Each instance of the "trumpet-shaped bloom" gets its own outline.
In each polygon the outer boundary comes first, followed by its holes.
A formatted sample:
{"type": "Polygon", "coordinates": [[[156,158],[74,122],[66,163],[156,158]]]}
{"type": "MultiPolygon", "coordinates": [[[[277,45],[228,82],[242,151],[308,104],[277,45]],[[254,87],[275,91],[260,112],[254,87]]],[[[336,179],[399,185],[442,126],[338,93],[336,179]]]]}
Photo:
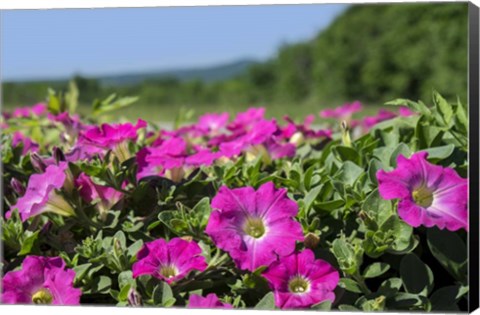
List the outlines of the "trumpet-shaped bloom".
{"type": "Polygon", "coordinates": [[[202,165],[210,165],[222,155],[217,152],[212,152],[208,149],[196,148],[198,151],[192,154],[187,154],[187,144],[182,138],[174,137],[159,143],[158,146],[148,147],[141,150],[137,153],[138,170],[137,179],[140,179],[149,176],[165,176],[167,171],[184,174],[185,172],[185,168],[191,168],[198,167],[202,165]]]}
{"type": "Polygon", "coordinates": [[[12,146],[15,147],[21,144],[23,145],[22,154],[25,155],[29,152],[37,152],[39,148],[39,145],[33,141],[33,140],[19,132],[15,132],[13,133],[12,142],[12,146]]]}
{"type": "Polygon", "coordinates": [[[133,277],[137,277],[141,275],[150,275],[166,282],[170,284],[183,278],[189,274],[193,270],[203,271],[207,266],[205,259],[201,254],[202,250],[196,242],[192,241],[187,241],[180,238],[174,238],[168,242],[162,238],[145,244],[142,249],[138,252],[137,257],[138,261],[133,266],[133,277]]]}
{"type": "Polygon", "coordinates": [[[107,150],[111,148],[120,161],[124,161],[130,157],[130,153],[128,151],[127,142],[136,140],[138,130],[146,128],[147,124],[144,120],[139,119],[136,125],[132,125],[131,123],[119,124],[103,124],[100,126],[91,126],[82,132],[80,134],[77,144],[82,146],[91,147],[93,148],[90,150],[85,150],[94,152],[98,149],[107,150]]]}
{"type": "Polygon", "coordinates": [[[463,228],[468,230],[468,180],[460,177],[453,169],[434,165],[428,162],[426,152],[419,152],[414,154],[408,159],[400,154],[397,159],[397,168],[389,172],[382,170],[377,171],[377,177],[379,184],[379,193],[383,199],[399,199],[398,208],[398,214],[405,222],[414,227],[422,225],[429,227],[436,226],[441,229],[447,229],[453,231],[463,228]]]}
{"type": "Polygon", "coordinates": [[[308,249],[298,252],[286,257],[282,257],[277,261],[273,262],[263,274],[269,283],[274,292],[276,306],[284,309],[303,308],[307,308],[327,300],[334,301],[335,295],[333,291],[336,287],[339,281],[339,273],[328,263],[320,259],[315,260],[314,253],[308,249]]]}
{"type": "Polygon", "coordinates": [[[73,287],[73,283],[75,276],[75,272],[71,269],[67,269],[63,260],[59,257],[26,256],[22,264],[22,269],[17,271],[11,271],[5,274],[3,278],[3,288],[1,298],[1,303],[12,304],[42,304],[65,305],[78,305],[80,302],[81,290],[73,287]]]}
{"type": "Polygon", "coordinates": [[[14,209],[18,209],[22,221],[25,221],[29,218],[47,212],[52,212],[69,217],[75,213],[72,207],[57,191],[63,188],[70,180],[68,174],[68,165],[66,162],[62,162],[57,165],[49,165],[46,169],[44,173],[32,175],[29,180],[25,195],[18,199],[16,204],[11,206],[10,211],[6,213],[8,219],[14,209]]]}
{"type": "Polygon", "coordinates": [[[362,104],[358,101],[356,101],[352,103],[348,103],[338,107],[332,109],[328,109],[322,110],[319,114],[321,118],[333,118],[342,120],[349,119],[353,114],[362,110],[362,104]]]}
{"type": "Polygon", "coordinates": [[[240,269],[253,271],[262,266],[267,266],[278,258],[276,257],[290,255],[295,249],[296,241],[304,240],[301,225],[293,219],[299,210],[297,204],[286,196],[287,189],[276,189],[272,181],[264,184],[256,191],[251,187],[232,189],[222,186],[212,201],[212,208],[215,209],[211,214],[205,231],[212,239],[216,246],[228,252],[240,269]]]}
{"type": "Polygon", "coordinates": [[[230,304],[221,302],[218,298],[216,294],[212,293],[211,293],[204,297],[196,294],[192,294],[189,299],[189,302],[188,307],[191,308],[227,308],[229,309],[234,307],[230,304]]]}
{"type": "Polygon", "coordinates": [[[257,108],[250,108],[244,112],[238,113],[234,120],[226,127],[232,131],[244,130],[248,129],[251,125],[263,120],[265,115],[265,108],[261,107],[257,108]]]}
{"type": "Polygon", "coordinates": [[[76,179],[76,184],[79,189],[80,195],[85,201],[89,203],[93,201],[96,201],[96,206],[101,215],[105,216],[107,211],[111,209],[123,196],[123,193],[118,191],[113,188],[99,185],[94,183],[89,176],[83,173],[76,179]]]}
{"type": "Polygon", "coordinates": [[[229,114],[227,113],[208,113],[199,117],[199,120],[197,125],[196,125],[199,130],[204,132],[207,133],[214,133],[225,127],[227,125],[229,118],[229,114]]]}

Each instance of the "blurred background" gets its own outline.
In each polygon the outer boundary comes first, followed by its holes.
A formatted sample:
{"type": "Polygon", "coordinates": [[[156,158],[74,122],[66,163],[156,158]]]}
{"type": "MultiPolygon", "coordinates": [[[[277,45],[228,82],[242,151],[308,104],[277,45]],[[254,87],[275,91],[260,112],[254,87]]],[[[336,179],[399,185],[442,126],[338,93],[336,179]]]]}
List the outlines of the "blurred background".
{"type": "Polygon", "coordinates": [[[421,3],[389,4],[340,5],[328,4],[306,5],[122,9],[2,11],[1,58],[3,110],[34,104],[45,99],[49,88],[59,91],[67,89],[69,81],[74,80],[79,91],[80,112],[89,110],[94,99],[103,99],[114,93],[120,96],[139,96],[138,101],[115,114],[131,119],[142,118],[152,121],[171,121],[179,112],[194,109],[194,117],[206,112],[217,111],[238,112],[252,106],[267,107],[267,115],[279,117],[288,114],[299,119],[307,114],[318,113],[320,109],[356,100],[366,105],[365,115],[375,111],[385,102],[397,98],[421,99],[429,104],[433,88],[453,102],[458,97],[465,103],[467,99],[467,76],[468,10],[467,3],[421,3]]]}

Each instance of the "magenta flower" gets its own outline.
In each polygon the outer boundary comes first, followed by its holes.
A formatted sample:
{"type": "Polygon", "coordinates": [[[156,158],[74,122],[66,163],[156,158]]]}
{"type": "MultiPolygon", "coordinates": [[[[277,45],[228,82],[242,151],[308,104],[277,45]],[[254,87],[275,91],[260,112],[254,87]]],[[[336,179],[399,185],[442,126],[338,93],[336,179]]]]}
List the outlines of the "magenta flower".
{"type": "Polygon", "coordinates": [[[231,157],[240,155],[244,151],[250,150],[254,152],[260,150],[265,150],[265,147],[260,148],[259,146],[272,139],[274,133],[278,130],[278,126],[274,120],[261,120],[257,122],[250,124],[247,130],[238,130],[236,135],[233,135],[229,140],[224,142],[219,145],[220,152],[225,156],[230,158],[231,157]]]}
{"type": "Polygon", "coordinates": [[[163,280],[170,284],[187,276],[191,271],[195,270],[202,271],[206,269],[207,265],[204,257],[201,255],[202,251],[196,242],[192,241],[191,242],[178,238],[173,238],[168,242],[163,239],[159,239],[145,244],[142,249],[138,252],[137,257],[138,261],[133,266],[133,277],[137,277],[143,275],[150,275],[161,280],[163,280]]]}
{"type": "Polygon", "coordinates": [[[47,105],[43,103],[39,103],[37,104],[32,106],[22,107],[17,108],[13,111],[12,116],[12,117],[17,118],[27,118],[33,115],[40,116],[46,113],[47,111],[47,105]]]}
{"type": "Polygon", "coordinates": [[[71,269],[67,269],[63,260],[59,257],[26,256],[22,264],[22,269],[17,271],[10,271],[4,275],[2,283],[3,288],[0,302],[8,304],[42,304],[65,305],[76,305],[80,304],[81,290],[73,287],[73,283],[75,276],[75,272],[71,269]]]}
{"type": "Polygon", "coordinates": [[[45,212],[51,212],[66,216],[74,215],[74,210],[70,204],[57,191],[65,187],[70,189],[72,185],[67,162],[62,162],[57,165],[51,165],[47,167],[44,173],[40,174],[35,174],[30,177],[25,195],[18,199],[16,204],[11,206],[10,210],[5,214],[8,219],[14,209],[18,209],[22,221],[25,221],[31,217],[39,215],[45,212]]]}
{"type": "Polygon", "coordinates": [[[468,180],[460,177],[452,168],[445,168],[429,163],[426,159],[428,155],[426,152],[419,152],[414,154],[408,159],[400,154],[397,159],[397,168],[390,172],[380,170],[376,173],[379,184],[379,193],[383,199],[399,199],[398,206],[398,214],[405,222],[414,227],[422,225],[429,227],[436,226],[441,229],[447,229],[453,231],[463,228],[468,230],[468,180]]]}
{"type": "Polygon", "coordinates": [[[234,120],[226,128],[232,131],[247,130],[251,126],[256,123],[264,120],[265,112],[265,108],[261,107],[259,108],[250,108],[244,112],[238,113],[234,120]]]}
{"type": "Polygon", "coordinates": [[[139,151],[136,157],[138,165],[137,180],[149,176],[161,176],[170,178],[173,182],[180,182],[187,173],[200,166],[205,165],[211,165],[215,160],[221,156],[221,153],[211,151],[207,149],[199,147],[194,147],[197,151],[191,154],[187,154],[187,143],[181,138],[176,137],[156,142],[157,146],[147,147],[139,151]]]}
{"type": "Polygon", "coordinates": [[[212,201],[212,208],[216,209],[211,214],[205,232],[210,236],[217,247],[228,252],[240,269],[253,271],[262,266],[267,266],[278,258],[276,257],[290,255],[295,249],[296,241],[303,240],[302,226],[293,219],[299,210],[296,203],[288,198],[286,189],[275,189],[273,182],[264,183],[256,192],[252,187],[232,189],[222,186],[212,201]]]}
{"type": "Polygon", "coordinates": [[[341,106],[332,109],[328,109],[322,110],[319,114],[321,118],[332,118],[340,120],[349,120],[353,114],[362,110],[362,104],[358,101],[356,101],[352,103],[347,103],[341,106]]]}
{"type": "Polygon", "coordinates": [[[46,115],[48,119],[54,123],[62,125],[65,130],[61,135],[64,141],[71,143],[77,138],[79,134],[85,127],[80,120],[80,116],[76,115],[71,116],[68,112],[64,112],[56,115],[50,114],[46,115]]]}
{"type": "Polygon", "coordinates": [[[230,309],[234,307],[230,304],[221,302],[218,298],[216,294],[212,293],[211,293],[204,297],[196,294],[192,294],[189,299],[189,302],[188,307],[191,308],[225,308],[230,309]]]}
{"type": "Polygon", "coordinates": [[[131,123],[119,124],[103,124],[100,126],[91,126],[81,133],[78,141],[78,145],[81,145],[96,148],[94,149],[112,150],[120,161],[124,161],[131,157],[128,148],[128,141],[135,141],[137,138],[137,133],[139,129],[146,128],[147,124],[145,121],[139,119],[136,125],[132,125],[131,123]]]}
{"type": "Polygon", "coordinates": [[[208,113],[199,117],[199,122],[198,120],[197,128],[205,133],[209,134],[213,134],[217,132],[226,126],[228,122],[229,118],[229,114],[227,113],[208,113]]]}
{"type": "Polygon", "coordinates": [[[405,106],[400,106],[399,109],[399,115],[403,117],[408,117],[416,114],[414,113],[416,112],[414,112],[407,107],[405,106]]]}
{"type": "Polygon", "coordinates": [[[19,144],[23,144],[22,155],[25,155],[30,152],[38,152],[39,148],[39,145],[33,141],[33,140],[28,137],[17,131],[13,133],[12,140],[12,146],[16,148],[19,144]]]}
{"type": "Polygon", "coordinates": [[[378,123],[394,118],[397,116],[394,112],[389,111],[382,109],[380,109],[377,114],[378,115],[372,116],[368,116],[363,119],[363,124],[367,131],[368,130],[378,123]]]}
{"type": "Polygon", "coordinates": [[[101,218],[105,219],[107,213],[114,205],[118,203],[123,196],[123,193],[118,191],[113,188],[99,185],[94,183],[89,176],[83,173],[79,175],[76,181],[76,185],[79,190],[80,195],[86,202],[91,203],[93,200],[96,204],[95,205],[100,214],[101,218]]]}
{"type": "Polygon", "coordinates": [[[302,251],[286,257],[282,257],[277,261],[273,262],[263,274],[269,283],[274,292],[276,306],[283,309],[307,308],[327,300],[334,301],[336,296],[333,291],[336,287],[339,281],[339,273],[328,263],[320,259],[315,260],[313,251],[306,249],[302,251]]]}

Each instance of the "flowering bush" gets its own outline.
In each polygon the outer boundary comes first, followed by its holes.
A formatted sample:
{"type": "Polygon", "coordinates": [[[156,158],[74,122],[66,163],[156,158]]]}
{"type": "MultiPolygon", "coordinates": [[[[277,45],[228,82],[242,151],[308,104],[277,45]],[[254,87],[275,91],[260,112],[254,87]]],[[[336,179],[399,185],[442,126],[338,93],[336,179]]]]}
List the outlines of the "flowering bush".
{"type": "Polygon", "coordinates": [[[73,98],[51,93],[48,103],[3,114],[1,143],[5,213],[2,217],[3,269],[1,298],[3,303],[145,305],[168,307],[286,309],[397,310],[451,311],[465,310],[468,301],[467,262],[468,201],[467,118],[463,104],[450,104],[435,92],[432,106],[401,99],[388,103],[392,108],[358,120],[362,105],[357,102],[321,112],[318,121],[311,115],[299,124],[288,116],[282,121],[266,118],[264,108],[252,108],[233,117],[226,113],[202,115],[196,123],[167,130],[141,120],[134,123],[107,123],[101,120],[103,113],[125,106],[130,100],[109,100],[94,103],[93,116],[82,118],[75,114],[73,98]]]}

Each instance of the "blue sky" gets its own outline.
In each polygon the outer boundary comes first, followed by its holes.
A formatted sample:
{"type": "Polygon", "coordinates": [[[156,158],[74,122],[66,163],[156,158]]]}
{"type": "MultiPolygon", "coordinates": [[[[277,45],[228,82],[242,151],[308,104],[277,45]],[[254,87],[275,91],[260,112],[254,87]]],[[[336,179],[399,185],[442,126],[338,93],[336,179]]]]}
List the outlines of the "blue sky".
{"type": "Polygon", "coordinates": [[[310,39],[332,22],[335,17],[345,9],[346,5],[317,4],[309,5],[167,8],[113,9],[26,10],[2,11],[1,62],[3,80],[68,77],[76,73],[90,76],[123,73],[209,66],[247,58],[262,60],[272,57],[282,44],[310,39]]]}

